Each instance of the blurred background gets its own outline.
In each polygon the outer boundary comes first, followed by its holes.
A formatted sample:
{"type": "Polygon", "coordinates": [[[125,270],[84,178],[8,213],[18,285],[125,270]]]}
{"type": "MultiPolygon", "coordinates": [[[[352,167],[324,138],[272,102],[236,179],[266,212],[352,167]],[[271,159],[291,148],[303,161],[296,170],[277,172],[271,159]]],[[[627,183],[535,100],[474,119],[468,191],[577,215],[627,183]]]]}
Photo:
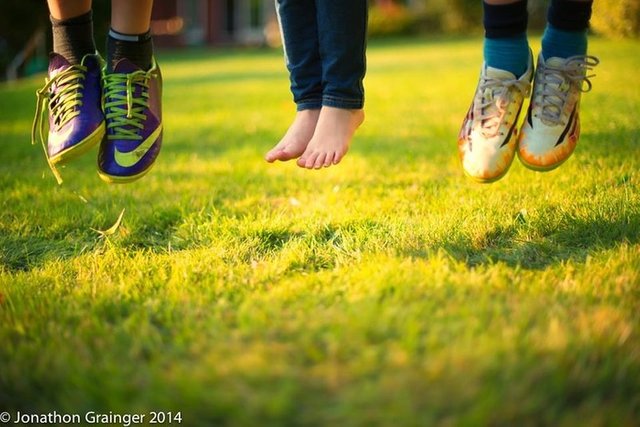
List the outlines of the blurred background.
{"type": "MultiPolygon", "coordinates": [[[[154,5],[152,28],[156,47],[177,49],[196,46],[219,47],[242,46],[278,47],[281,41],[275,13],[274,0],[157,0],[154,5]]],[[[370,0],[369,33],[371,38],[407,35],[432,34],[482,34],[482,13],[480,0],[370,0]]],[[[47,65],[47,55],[51,48],[51,38],[47,8],[45,0],[3,0],[0,4],[0,80],[11,80],[43,71],[47,65]]],[[[591,31],[607,37],[622,38],[640,36],[640,0],[595,0],[591,31]]],[[[94,21],[96,42],[99,47],[103,46],[110,19],[110,2],[106,0],[94,0],[94,21]]],[[[537,31],[543,29],[548,0],[529,0],[530,30],[537,31]]]]}

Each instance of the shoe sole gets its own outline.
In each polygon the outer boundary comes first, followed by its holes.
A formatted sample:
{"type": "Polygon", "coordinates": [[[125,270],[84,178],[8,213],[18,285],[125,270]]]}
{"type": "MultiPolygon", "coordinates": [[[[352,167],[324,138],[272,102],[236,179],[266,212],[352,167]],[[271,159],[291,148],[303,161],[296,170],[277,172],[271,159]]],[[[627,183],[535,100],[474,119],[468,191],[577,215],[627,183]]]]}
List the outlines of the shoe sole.
{"type": "Polygon", "coordinates": [[[537,165],[531,164],[525,161],[518,150],[517,154],[520,161],[522,165],[531,170],[539,172],[548,172],[553,170],[557,168],[567,161],[571,156],[573,152],[567,157],[559,162],[549,165],[537,165]]]}
{"type": "Polygon", "coordinates": [[[102,140],[106,132],[106,123],[103,121],[94,132],[79,143],[62,151],[49,159],[52,164],[57,165],[62,165],[81,156],[89,151],[102,140]]]}
{"type": "Polygon", "coordinates": [[[124,184],[133,182],[141,178],[147,174],[153,167],[155,163],[154,161],[147,169],[140,173],[136,175],[126,176],[118,176],[110,175],[98,170],[98,174],[101,179],[105,182],[111,184],[124,184]]]}
{"type": "Polygon", "coordinates": [[[512,158],[510,163],[509,164],[501,174],[495,177],[486,179],[473,176],[467,173],[467,171],[463,169],[465,176],[469,178],[477,183],[484,184],[490,184],[495,182],[501,179],[507,174],[511,167],[513,163],[513,158],[512,158]]]}
{"type": "MultiPolygon", "coordinates": [[[[515,139],[511,143],[516,144],[514,152],[515,151],[508,164],[500,174],[494,177],[490,178],[483,178],[474,176],[468,173],[464,167],[462,167],[465,176],[477,183],[484,184],[490,184],[495,182],[503,178],[509,171],[513,164],[514,159],[518,150],[519,133],[511,137],[515,139]]],[[[516,122],[517,124],[520,119],[520,114],[516,122]]],[[[458,141],[458,146],[460,146],[460,141],[458,141]]],[[[516,125],[516,129],[520,126],[516,125]]]]}

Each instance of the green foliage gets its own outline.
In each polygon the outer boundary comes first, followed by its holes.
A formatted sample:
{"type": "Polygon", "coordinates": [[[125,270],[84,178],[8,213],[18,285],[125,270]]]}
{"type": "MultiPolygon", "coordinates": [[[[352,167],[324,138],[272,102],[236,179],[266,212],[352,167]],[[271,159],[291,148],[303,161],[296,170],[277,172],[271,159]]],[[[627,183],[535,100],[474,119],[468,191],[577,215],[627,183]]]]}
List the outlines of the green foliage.
{"type": "Polygon", "coordinates": [[[636,37],[640,37],[640,0],[600,0],[594,2],[594,8],[591,23],[592,29],[598,33],[615,38],[636,37]]]}
{"type": "MultiPolygon", "coordinates": [[[[0,82],[5,76],[6,68],[14,57],[20,52],[36,30],[43,30],[47,40],[46,44],[47,54],[52,46],[49,16],[46,2],[39,0],[1,0],[0,5],[0,82]]],[[[98,49],[103,51],[109,26],[110,14],[110,2],[102,1],[94,1],[92,6],[95,38],[98,49]]],[[[42,65],[46,69],[47,58],[46,54],[42,57],[30,57],[25,69],[27,76],[29,73],[29,67],[42,69],[42,65]]]]}
{"type": "Polygon", "coordinates": [[[261,156],[281,137],[295,113],[281,51],[251,50],[222,52],[208,50],[157,54],[164,74],[165,139],[162,154],[150,175],[131,185],[106,185],[96,176],[96,151],[62,169],[65,183],[58,188],[38,147],[28,144],[35,92],[43,76],[0,87],[0,412],[47,413],[182,411],[183,426],[415,426],[638,425],[640,386],[640,164],[638,149],[640,94],[630,88],[640,66],[639,41],[591,40],[591,48],[604,63],[581,103],[582,138],[574,156],[556,171],[542,174],[526,170],[515,161],[507,177],[492,185],[479,185],[464,178],[457,156],[456,136],[476,85],[481,58],[481,38],[427,40],[415,38],[402,42],[377,39],[369,45],[366,120],[342,164],[323,171],[302,171],[293,164],[266,164],[261,156]]]}
{"type": "Polygon", "coordinates": [[[455,32],[468,32],[478,29],[482,24],[482,9],[481,2],[474,0],[445,0],[441,2],[444,4],[442,19],[444,23],[443,25],[445,30],[455,32]]]}
{"type": "Polygon", "coordinates": [[[416,18],[407,7],[393,3],[383,6],[372,6],[369,10],[368,35],[373,38],[382,36],[403,35],[409,34],[415,31],[416,18]]]}
{"type": "Polygon", "coordinates": [[[22,50],[24,46],[32,36],[37,29],[45,27],[48,23],[46,8],[46,3],[39,0],[5,0],[0,3],[0,81],[4,80],[5,76],[6,68],[17,54],[22,50]]]}
{"type": "Polygon", "coordinates": [[[453,33],[470,34],[479,32],[482,28],[482,16],[481,3],[469,0],[430,0],[424,2],[423,6],[418,8],[413,11],[415,15],[417,29],[423,33],[453,33]]]}
{"type": "MultiPolygon", "coordinates": [[[[431,33],[438,32],[468,34],[481,33],[483,28],[482,23],[482,0],[424,0],[422,7],[416,9],[417,26],[421,32],[431,33]]],[[[539,30],[544,28],[546,21],[547,0],[528,0],[529,18],[529,30],[539,30]]]]}
{"type": "Polygon", "coordinates": [[[530,30],[539,31],[543,30],[546,25],[547,17],[547,11],[549,3],[549,0],[528,0],[528,29],[530,30]]]}

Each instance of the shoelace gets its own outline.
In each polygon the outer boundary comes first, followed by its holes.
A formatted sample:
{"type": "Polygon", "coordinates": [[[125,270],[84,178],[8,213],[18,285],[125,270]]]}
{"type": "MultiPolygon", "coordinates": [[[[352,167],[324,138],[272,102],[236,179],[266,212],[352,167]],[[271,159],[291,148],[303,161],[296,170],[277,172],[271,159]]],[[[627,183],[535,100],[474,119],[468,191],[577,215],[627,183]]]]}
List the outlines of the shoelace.
{"type": "Polygon", "coordinates": [[[530,90],[531,86],[529,82],[517,79],[501,80],[503,79],[488,78],[483,76],[478,89],[478,97],[475,104],[474,117],[481,122],[481,132],[485,138],[490,138],[495,136],[499,131],[500,124],[503,120],[510,102],[512,102],[511,88],[515,89],[526,97],[530,90]]]}
{"type": "Polygon", "coordinates": [[[586,74],[600,63],[597,57],[584,55],[586,56],[575,56],[568,58],[562,65],[554,66],[547,63],[542,71],[542,77],[541,79],[542,89],[540,93],[541,97],[541,106],[540,119],[544,122],[550,125],[562,124],[562,112],[569,96],[571,87],[581,92],[587,92],[591,90],[592,86],[590,79],[596,74],[586,74]]]}
{"type": "Polygon", "coordinates": [[[47,128],[48,122],[47,113],[51,114],[53,125],[60,129],[72,119],[80,114],[79,108],[82,104],[82,94],[83,82],[86,76],[87,68],[81,65],[73,65],[51,78],[47,78],[43,87],[36,91],[37,99],[35,117],[32,125],[31,140],[34,145],[38,136],[44,150],[47,161],[58,183],[62,183],[61,176],[49,158],[46,145],[47,141],[47,128]]]}
{"type": "Polygon", "coordinates": [[[144,128],[143,121],[147,119],[144,110],[148,107],[149,93],[149,80],[153,77],[151,73],[140,70],[127,74],[106,74],[104,78],[105,102],[104,108],[107,121],[107,128],[113,132],[108,132],[108,139],[141,140],[142,136],[138,132],[144,128]],[[136,96],[136,87],[140,87],[140,95],[136,96]]]}

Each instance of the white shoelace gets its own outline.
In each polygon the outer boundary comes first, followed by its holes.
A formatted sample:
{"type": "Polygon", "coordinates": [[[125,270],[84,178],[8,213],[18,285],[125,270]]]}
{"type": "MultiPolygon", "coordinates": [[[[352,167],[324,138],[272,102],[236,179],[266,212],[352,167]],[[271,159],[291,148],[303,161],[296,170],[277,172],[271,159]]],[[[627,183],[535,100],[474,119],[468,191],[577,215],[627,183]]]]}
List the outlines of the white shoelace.
{"type": "Polygon", "coordinates": [[[562,113],[572,88],[581,92],[587,92],[591,90],[592,86],[590,79],[596,75],[587,73],[600,63],[597,57],[592,56],[582,55],[567,58],[563,64],[555,65],[550,65],[548,60],[544,68],[538,71],[542,73],[541,79],[538,83],[541,87],[540,91],[537,95],[541,96],[541,110],[539,118],[545,123],[552,126],[562,124],[562,113]]]}
{"type": "Polygon", "coordinates": [[[481,122],[481,130],[485,138],[490,138],[495,136],[499,131],[500,125],[503,121],[508,106],[513,100],[512,94],[510,90],[512,88],[521,93],[525,98],[528,94],[532,85],[526,81],[515,79],[511,79],[505,80],[501,79],[489,78],[483,75],[478,91],[478,95],[474,107],[474,117],[481,122]]]}

